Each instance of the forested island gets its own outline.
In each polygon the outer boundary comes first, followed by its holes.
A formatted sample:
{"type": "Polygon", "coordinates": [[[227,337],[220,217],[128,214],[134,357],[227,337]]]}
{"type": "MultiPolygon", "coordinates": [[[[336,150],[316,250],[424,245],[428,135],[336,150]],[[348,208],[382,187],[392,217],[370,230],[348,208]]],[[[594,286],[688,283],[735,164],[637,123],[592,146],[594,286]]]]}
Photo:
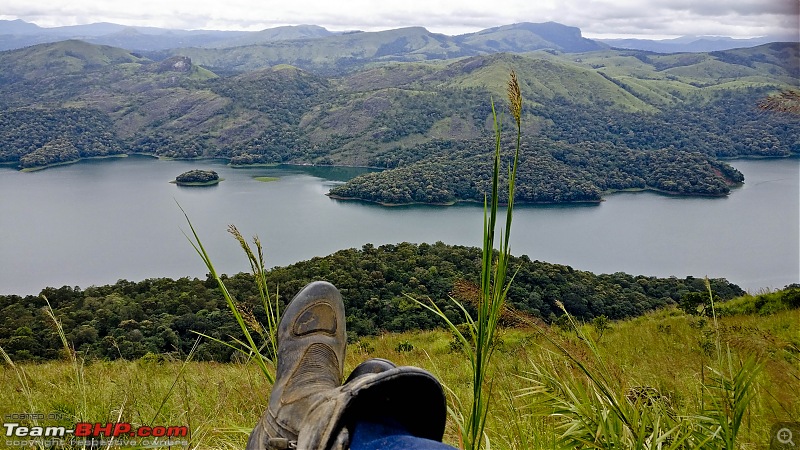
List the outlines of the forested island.
{"type": "Polygon", "coordinates": [[[192,169],[194,170],[187,171],[177,176],[173,182],[180,186],[209,186],[218,184],[222,180],[219,176],[218,173],[212,170],[206,170],[192,169]]]}
{"type": "MultiPolygon", "coordinates": [[[[759,104],[796,89],[800,44],[774,43],[756,47],[705,53],[669,54],[600,48],[575,53],[541,50],[522,54],[494,53],[466,56],[428,55],[438,62],[346,58],[325,67],[307,66],[303,59],[265,63],[246,49],[240,66],[227,66],[228,49],[211,59],[208,52],[188,51],[206,65],[174,52],[145,54],[77,41],[64,41],[0,53],[0,161],[29,170],[96,156],[137,153],[180,158],[214,157],[228,159],[233,167],[254,164],[305,164],[366,166],[388,170],[355,179],[331,191],[336,198],[354,198],[386,204],[426,203],[449,204],[460,201],[482,201],[486,186],[484,165],[492,145],[491,98],[503,98],[503,79],[495,75],[514,67],[522,82],[524,148],[518,193],[522,203],[598,202],[610,191],[649,189],[676,195],[723,196],[744,180],[740,174],[723,160],[729,157],[785,157],[800,153],[799,131],[795,116],[761,110],[759,104]]],[[[401,47],[385,47],[388,56],[401,47]]],[[[500,101],[495,108],[502,113],[506,108],[500,101]]]]}
{"type": "MultiPolygon", "coordinates": [[[[620,146],[583,143],[571,146],[563,143],[535,138],[521,153],[517,176],[515,202],[526,203],[600,202],[604,194],[618,191],[651,190],[674,195],[724,196],[730,193],[731,188],[744,183],[744,176],[728,164],[701,154],[672,149],[645,151],[635,151],[620,146]]],[[[329,195],[338,199],[359,199],[387,205],[399,205],[416,203],[449,204],[461,201],[483,202],[484,196],[490,189],[491,160],[485,157],[481,140],[454,149],[443,156],[430,158],[388,171],[365,174],[331,189],[329,195]]],[[[506,176],[500,182],[507,184],[506,176]]],[[[509,162],[512,155],[506,155],[509,162]]]]}
{"type": "MultiPolygon", "coordinates": [[[[308,282],[319,279],[332,282],[341,290],[346,306],[348,336],[350,340],[387,331],[402,331],[434,328],[443,324],[409,298],[432,299],[454,320],[460,321],[461,313],[448,299],[451,295],[468,304],[480,277],[480,251],[476,248],[438,243],[432,244],[403,243],[342,250],[329,255],[270,270],[266,277],[271,292],[280,292],[280,302],[284,305],[308,282]]],[[[75,349],[89,358],[136,359],[148,353],[186,355],[200,332],[227,342],[241,333],[213,279],[158,278],[135,282],[123,280],[107,286],[46,288],[40,293],[48,299],[75,349]]],[[[510,306],[522,314],[547,322],[556,321],[562,314],[555,302],[560,301],[578,319],[587,321],[600,316],[615,319],[634,317],[664,306],[677,304],[689,294],[707,292],[702,278],[661,278],[620,273],[598,275],[567,266],[532,260],[525,255],[513,258],[510,267],[517,273],[508,295],[510,306]]],[[[0,345],[14,361],[55,359],[61,357],[62,343],[43,307],[45,301],[39,296],[0,295],[0,345]]],[[[264,310],[252,274],[242,273],[222,278],[243,312],[265,323],[264,310]]],[[[194,357],[205,360],[229,361],[232,351],[228,346],[204,339],[194,357]]],[[[716,298],[721,301],[743,295],[743,290],[723,279],[711,279],[711,286],[716,298]]]]}

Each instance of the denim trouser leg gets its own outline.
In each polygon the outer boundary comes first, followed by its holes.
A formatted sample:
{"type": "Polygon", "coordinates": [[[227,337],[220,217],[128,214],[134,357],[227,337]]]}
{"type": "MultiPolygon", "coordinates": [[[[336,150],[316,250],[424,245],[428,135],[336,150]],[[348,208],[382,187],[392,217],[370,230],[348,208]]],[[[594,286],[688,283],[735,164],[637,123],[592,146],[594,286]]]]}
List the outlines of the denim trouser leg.
{"type": "Polygon", "coordinates": [[[454,447],[433,440],[412,436],[398,423],[390,419],[378,419],[374,421],[359,421],[354,428],[350,446],[350,450],[453,450],[454,447]]]}

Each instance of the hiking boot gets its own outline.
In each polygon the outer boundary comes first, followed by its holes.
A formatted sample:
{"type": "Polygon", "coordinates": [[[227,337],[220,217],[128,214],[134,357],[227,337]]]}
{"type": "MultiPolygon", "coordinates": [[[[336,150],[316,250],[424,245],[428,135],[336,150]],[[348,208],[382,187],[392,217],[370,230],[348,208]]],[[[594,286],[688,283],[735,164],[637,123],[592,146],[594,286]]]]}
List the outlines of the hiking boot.
{"type": "Polygon", "coordinates": [[[442,386],[434,376],[421,368],[404,366],[399,368],[388,360],[375,358],[362,363],[353,371],[344,385],[337,389],[328,392],[326,397],[314,407],[303,423],[296,446],[297,450],[344,450],[349,448],[351,432],[360,421],[385,420],[394,424],[408,435],[441,442],[444,432],[446,420],[446,401],[442,386]]]}
{"type": "Polygon", "coordinates": [[[278,350],[276,375],[268,407],[251,434],[246,449],[251,450],[296,448],[300,428],[307,424],[307,415],[321,403],[329,399],[334,389],[341,387],[346,344],[344,308],[341,295],[332,284],[318,281],[308,284],[295,296],[282,314],[277,333],[278,350]]]}

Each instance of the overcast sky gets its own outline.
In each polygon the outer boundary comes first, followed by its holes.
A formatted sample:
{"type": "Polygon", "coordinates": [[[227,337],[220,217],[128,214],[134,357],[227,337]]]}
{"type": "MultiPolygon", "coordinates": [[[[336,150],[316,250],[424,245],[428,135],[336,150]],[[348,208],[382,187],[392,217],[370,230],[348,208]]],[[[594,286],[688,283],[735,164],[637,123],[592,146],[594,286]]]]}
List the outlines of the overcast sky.
{"type": "Polygon", "coordinates": [[[800,0],[507,0],[500,2],[489,0],[408,0],[396,1],[362,0],[335,1],[327,0],[132,0],[3,0],[0,9],[0,19],[21,19],[43,26],[53,26],[108,22],[130,25],[186,29],[255,30],[285,25],[316,24],[333,31],[352,30],[375,31],[410,26],[423,26],[434,32],[455,35],[511,23],[553,21],[581,28],[584,36],[592,38],[615,37],[647,37],[656,39],[690,35],[722,35],[742,38],[769,35],[798,36],[800,0]]]}

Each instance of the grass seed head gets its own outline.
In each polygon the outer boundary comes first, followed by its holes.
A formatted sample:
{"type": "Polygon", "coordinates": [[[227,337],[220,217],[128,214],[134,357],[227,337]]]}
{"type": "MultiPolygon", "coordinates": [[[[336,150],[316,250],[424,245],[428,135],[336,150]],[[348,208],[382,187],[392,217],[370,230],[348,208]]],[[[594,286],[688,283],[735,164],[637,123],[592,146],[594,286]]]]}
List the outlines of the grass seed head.
{"type": "Polygon", "coordinates": [[[510,74],[507,90],[507,94],[512,115],[516,121],[518,128],[521,124],[521,119],[522,99],[520,87],[515,71],[513,69],[510,74]]]}

